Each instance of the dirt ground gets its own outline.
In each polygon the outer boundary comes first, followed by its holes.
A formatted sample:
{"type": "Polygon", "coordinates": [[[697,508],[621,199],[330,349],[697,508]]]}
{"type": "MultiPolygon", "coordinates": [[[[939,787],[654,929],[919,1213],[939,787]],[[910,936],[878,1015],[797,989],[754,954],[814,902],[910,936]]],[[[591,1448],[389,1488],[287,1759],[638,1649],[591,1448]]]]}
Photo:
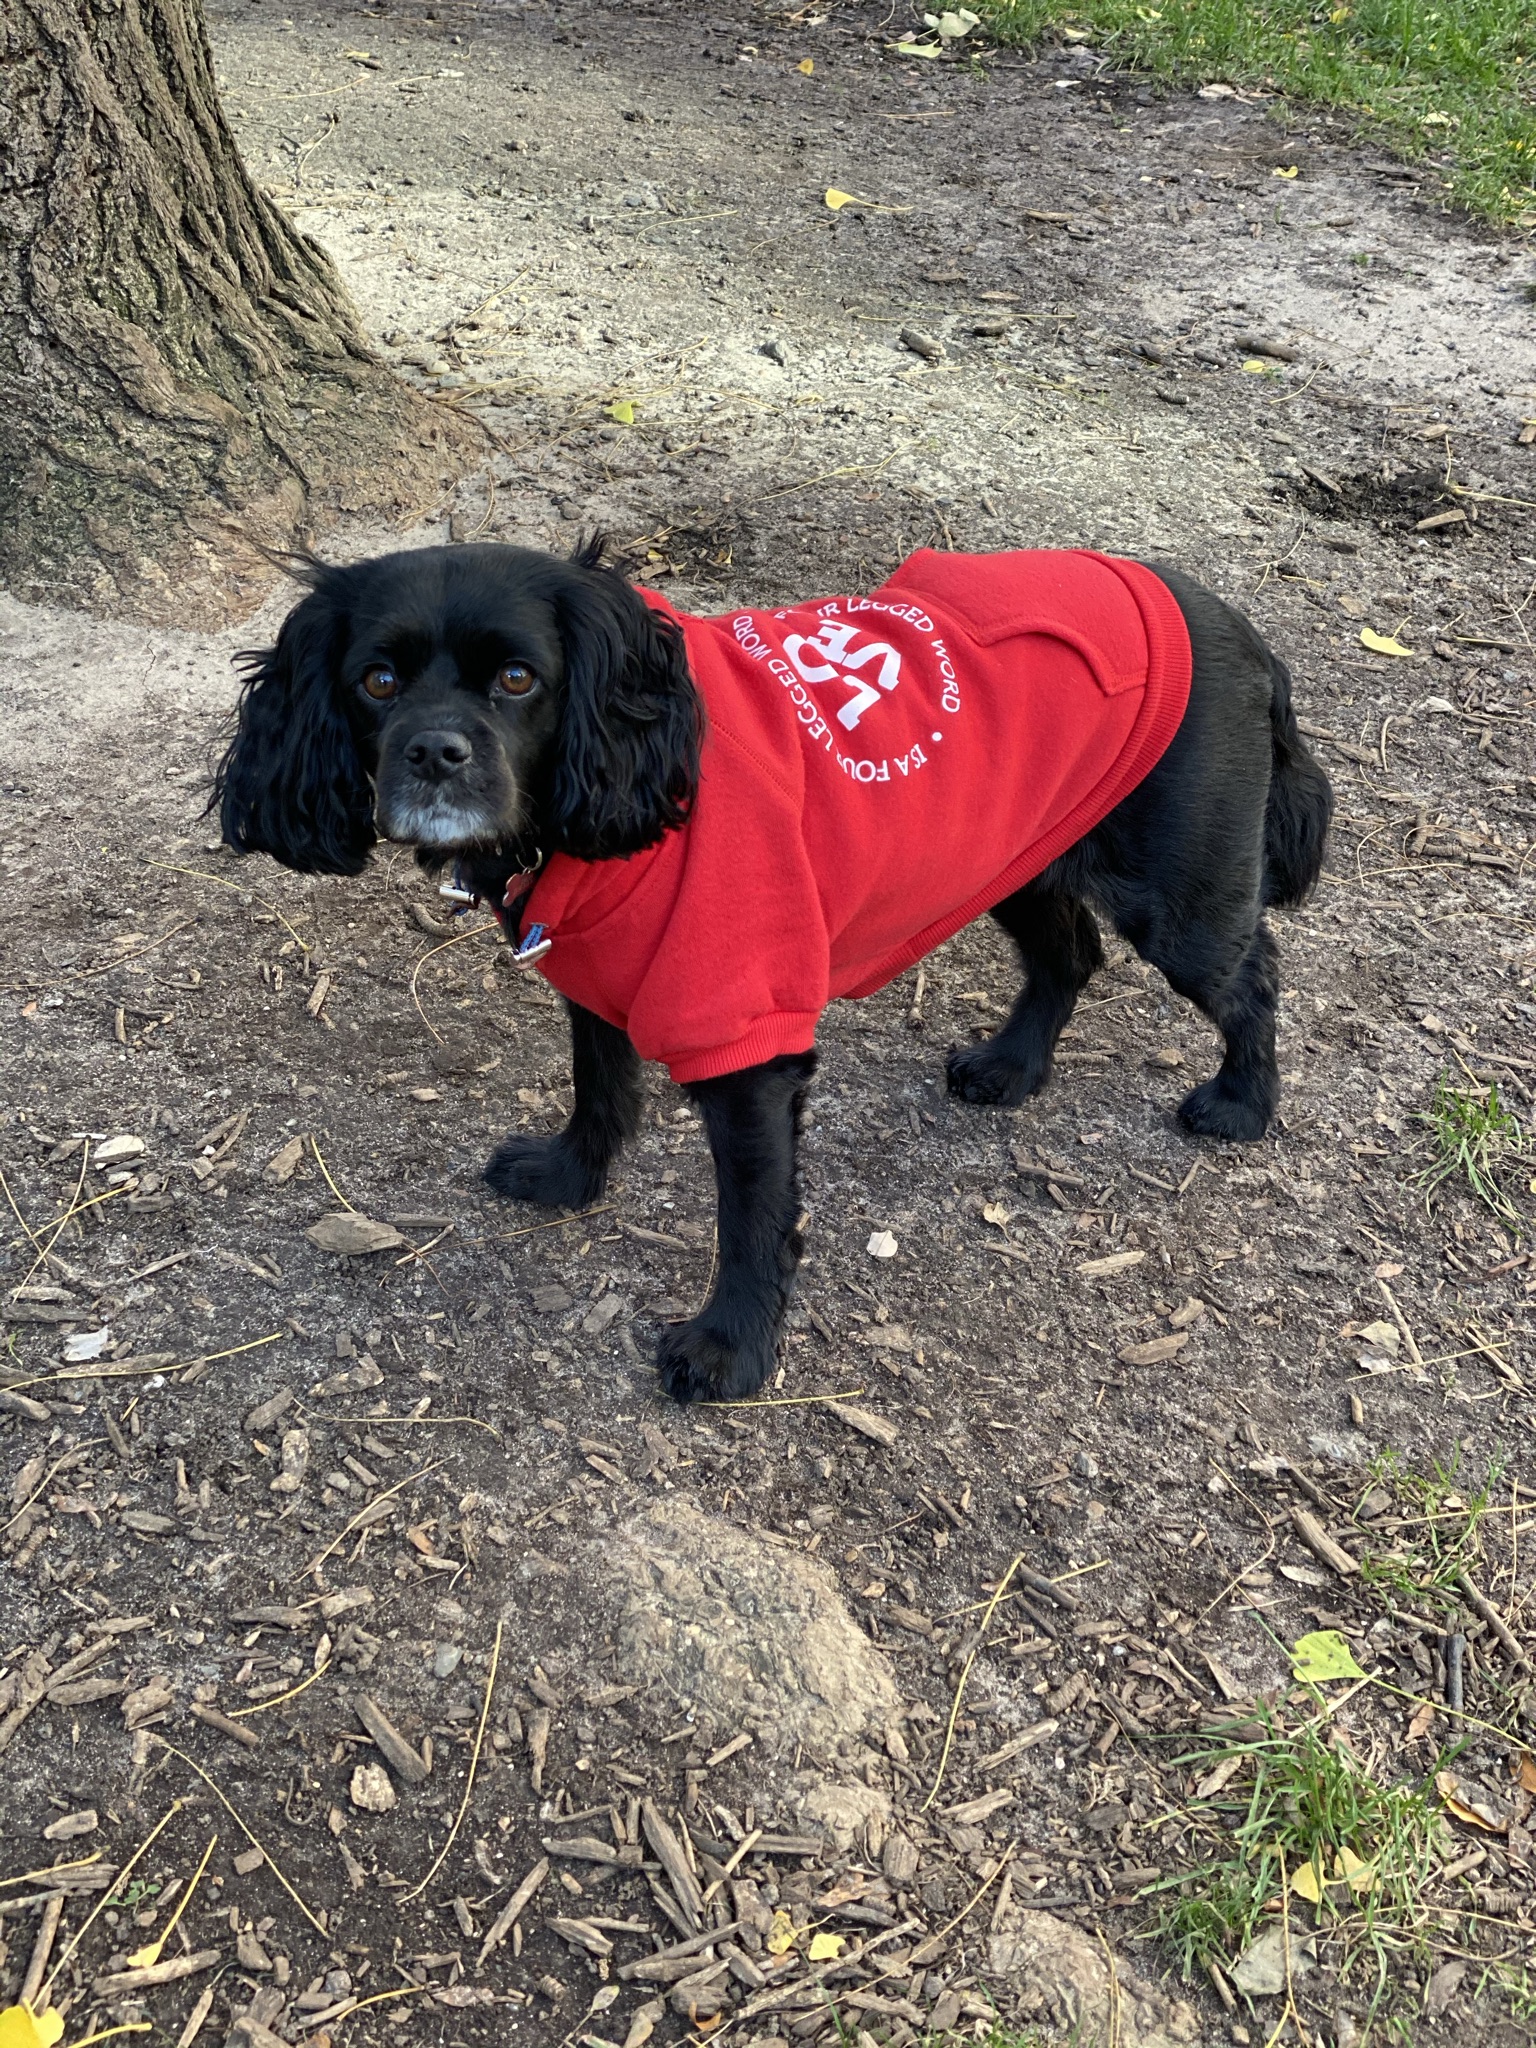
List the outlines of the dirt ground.
{"type": "MultiPolygon", "coordinates": [[[[876,998],[829,1014],[805,1155],[810,1250],[772,1402],[698,1413],[664,1406],[647,1360],[658,1326],[701,1300],[712,1268],[712,1182],[696,1119],[658,1074],[643,1136],[590,1216],[552,1219],[499,1205],[478,1172],[505,1130],[554,1128],[570,1102],[561,1015],[476,918],[452,930],[410,861],[387,849],[360,883],[304,879],[223,855],[201,810],[241,648],[270,638],[286,598],[225,637],[146,632],[0,603],[0,876],[7,942],[0,1016],[0,1162],[20,1226],[6,1240],[0,1739],[9,1798],[0,1920],[9,2001],[43,1930],[78,2033],[144,2016],[160,2037],[465,2043],[916,2036],[1085,2017],[1009,1944],[1032,1911],[1148,1982],[1112,2007],[1105,2040],[1267,2040],[1284,2001],[1181,1983],[1150,1929],[1213,1844],[1180,1759],[1196,1730],[1286,1690],[1287,1643],[1330,1628],[1384,1681],[1337,1707],[1338,1740],[1376,1770],[1426,1776],[1456,1740],[1459,1790],[1373,2033],[1514,2047],[1528,2038],[1535,1871],[1519,1770],[1529,1674],[1461,1595],[1423,1593],[1411,1477],[1449,1468],[1444,1521],[1493,1476],[1471,1577],[1528,1651],[1534,1268],[1520,1238],[1455,1190],[1430,1210],[1414,1182],[1437,1078],[1497,1085],[1528,1120],[1536,1065],[1532,596],[1536,583],[1536,330],[1525,251],[1443,213],[1434,181],[1257,101],[1153,94],[1079,50],[908,61],[888,6],[439,5],[294,10],[256,0],[211,15],[224,90],[252,169],[333,254],[387,356],[487,426],[489,461],[415,532],[563,545],[603,525],[650,581],[697,610],[870,585],[914,546],[1089,545],[1174,559],[1247,608],[1289,661],[1340,811],[1316,902],[1282,920],[1284,1111],[1262,1146],[1196,1145],[1172,1109],[1216,1057],[1209,1030],[1122,947],[1086,995],[1047,1093],[1018,1113],[977,1112],[945,1096],[943,1052],[999,1020],[1015,980],[1002,939],[975,928],[876,998]],[[400,1231],[392,1249],[341,1257],[305,1231],[350,1206],[400,1231]],[[213,1833],[220,1842],[167,1948],[168,1983],[121,1960],[163,1932],[213,1833]],[[1449,1633],[1466,1635],[1465,1723],[1441,1709],[1449,1633]],[[381,1773],[358,1693],[417,1749],[381,1773]],[[72,1953],[86,1911],[176,1800],[182,1802],[72,1953]],[[541,1887],[482,1957],[496,1918],[546,1857],[541,1887]],[[694,1956],[633,1968],[701,1929],[694,1956]],[[100,1851],[70,1878],[16,1878],[100,1851]],[[775,1910],[804,1932],[776,1959],[775,1910]],[[812,1924],[848,1943],[812,1962],[812,1924]]],[[[1294,1994],[1310,2040],[1358,2043],[1377,1987],[1329,1938],[1294,1994]]]]}

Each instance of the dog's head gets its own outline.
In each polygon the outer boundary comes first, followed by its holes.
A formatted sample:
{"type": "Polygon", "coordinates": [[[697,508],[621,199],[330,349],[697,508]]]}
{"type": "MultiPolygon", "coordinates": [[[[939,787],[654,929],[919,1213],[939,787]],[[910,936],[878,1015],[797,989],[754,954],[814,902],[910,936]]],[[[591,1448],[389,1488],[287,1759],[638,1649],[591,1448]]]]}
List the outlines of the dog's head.
{"type": "Polygon", "coordinates": [[[239,851],[262,851],[300,871],[356,874],[379,836],[409,843],[427,857],[478,856],[535,845],[591,861],[638,852],[684,820],[696,789],[702,716],[678,627],[645,604],[593,543],[570,560],[497,544],[428,548],[341,567],[305,564],[310,591],[284,621],[275,647],[243,658],[247,673],[236,734],[217,772],[214,795],[226,842],[239,851]]]}

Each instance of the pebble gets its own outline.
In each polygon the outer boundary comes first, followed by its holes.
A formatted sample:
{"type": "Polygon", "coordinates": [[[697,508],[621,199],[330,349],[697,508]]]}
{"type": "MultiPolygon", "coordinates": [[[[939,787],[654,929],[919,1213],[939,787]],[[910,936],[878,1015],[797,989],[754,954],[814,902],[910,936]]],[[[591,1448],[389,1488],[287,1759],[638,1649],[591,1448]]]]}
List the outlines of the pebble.
{"type": "Polygon", "coordinates": [[[397,1795],[393,1783],[383,1766],[375,1763],[364,1763],[356,1766],[353,1772],[350,1787],[350,1795],[353,1805],[361,1811],[379,1814],[387,1813],[396,1807],[397,1795]]]}
{"type": "Polygon", "coordinates": [[[98,1168],[120,1164],[127,1160],[140,1157],[146,1151],[145,1141],[137,1136],[119,1135],[106,1140],[98,1146],[93,1156],[93,1165],[98,1168]]]}
{"type": "Polygon", "coordinates": [[[441,1643],[436,1646],[433,1657],[433,1674],[439,1679],[447,1679],[456,1671],[463,1658],[463,1650],[460,1645],[449,1643],[441,1643]]]}

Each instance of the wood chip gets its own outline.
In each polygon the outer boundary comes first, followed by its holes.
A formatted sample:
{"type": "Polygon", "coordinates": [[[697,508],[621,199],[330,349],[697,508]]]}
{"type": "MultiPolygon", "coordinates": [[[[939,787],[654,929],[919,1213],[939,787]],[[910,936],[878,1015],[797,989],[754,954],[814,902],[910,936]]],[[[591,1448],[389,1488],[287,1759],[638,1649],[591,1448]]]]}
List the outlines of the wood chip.
{"type": "Polygon", "coordinates": [[[1007,1789],[998,1789],[978,1797],[959,1802],[945,1809],[947,1816],[958,1825],[973,1825],[981,1823],[1003,1809],[1015,1803],[1016,1793],[1007,1789]]]}
{"type": "Polygon", "coordinates": [[[1318,1558],[1342,1577],[1356,1575],[1360,1569],[1358,1562],[1333,1539],[1327,1533],[1315,1517],[1306,1510],[1293,1506],[1290,1510],[1290,1518],[1297,1533],[1318,1558]]]}
{"type": "Polygon", "coordinates": [[[644,1832],[672,1885],[674,1893],[693,1930],[699,1927],[703,1911],[702,1895],[679,1840],[650,1799],[642,1801],[641,1818],[644,1832]]]}
{"type": "Polygon", "coordinates": [[[164,1960],[149,1966],[109,1974],[95,1979],[92,1989],[96,1997],[111,1997],[141,1989],[180,1981],[214,1967],[221,1959],[221,1950],[209,1949],[164,1960]]]}
{"type": "Polygon", "coordinates": [[[302,1135],[293,1138],[283,1145],[267,1162],[263,1170],[264,1177],[278,1184],[286,1183],[292,1176],[303,1158],[305,1141],[302,1135]]]}
{"type": "Polygon", "coordinates": [[[46,1658],[37,1653],[28,1656],[22,1664],[17,1694],[13,1705],[0,1721],[0,1755],[4,1752],[30,1714],[57,1687],[86,1672],[90,1666],[111,1653],[115,1646],[111,1638],[97,1640],[67,1660],[55,1670],[48,1670],[46,1658]]]}
{"type": "Polygon", "coordinates": [[[1100,1278],[1112,1276],[1131,1269],[1142,1263],[1147,1255],[1144,1250],[1125,1250],[1079,1264],[1076,1269],[1079,1275],[1086,1278],[1100,1278]]]}
{"type": "Polygon", "coordinates": [[[486,1934],[477,1959],[477,1967],[483,1968],[488,1955],[504,1941],[521,1914],[548,1876],[551,1866],[546,1856],[535,1864],[519,1885],[486,1934]]]}
{"type": "Polygon", "coordinates": [[[612,1956],[614,1943],[588,1920],[559,1916],[546,1919],[545,1925],[573,1945],[582,1948],[599,1957],[612,1956]]]}
{"type": "Polygon", "coordinates": [[[1117,1353],[1118,1361],[1129,1365],[1144,1366],[1159,1364],[1176,1356],[1190,1340],[1190,1333],[1185,1329],[1145,1342],[1122,1347],[1117,1353]]]}
{"type": "Polygon", "coordinates": [[[429,1776],[429,1766],[420,1753],[404,1738],[374,1701],[366,1695],[354,1695],[352,1703],[353,1709],[363,1726],[391,1767],[407,1784],[419,1784],[429,1776]]]}
{"type": "Polygon", "coordinates": [[[261,1737],[255,1729],[242,1722],[231,1719],[216,1708],[202,1703],[194,1702],[189,1709],[195,1718],[250,1750],[260,1746],[261,1737]]]}
{"type": "Polygon", "coordinates": [[[828,1403],[831,1412],[848,1427],[883,1447],[891,1447],[900,1437],[899,1427],[885,1418],[845,1402],[828,1403]]]}
{"type": "Polygon", "coordinates": [[[336,1254],[358,1256],[399,1248],[407,1243],[401,1232],[392,1225],[376,1221],[356,1211],[343,1211],[329,1214],[306,1229],[305,1234],[320,1250],[336,1254]]]}
{"type": "Polygon", "coordinates": [[[1054,1719],[1046,1719],[1037,1723],[993,1752],[977,1761],[976,1769],[988,1770],[997,1768],[1047,1740],[1058,1731],[1059,1722],[1054,1719]]]}

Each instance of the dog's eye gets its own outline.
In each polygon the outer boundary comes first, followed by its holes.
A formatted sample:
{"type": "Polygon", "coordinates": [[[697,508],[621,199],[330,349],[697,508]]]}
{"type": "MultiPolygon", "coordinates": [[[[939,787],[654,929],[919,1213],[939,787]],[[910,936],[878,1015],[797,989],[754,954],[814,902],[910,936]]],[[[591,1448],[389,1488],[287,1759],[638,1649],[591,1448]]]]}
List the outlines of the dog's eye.
{"type": "Polygon", "coordinates": [[[500,693],[515,697],[525,696],[536,686],[538,679],[535,673],[527,664],[515,661],[506,663],[498,670],[494,679],[494,686],[500,693]]]}
{"type": "Polygon", "coordinates": [[[362,688],[369,696],[377,701],[387,701],[397,694],[399,686],[395,672],[387,666],[376,666],[366,671],[362,679],[362,688]]]}

